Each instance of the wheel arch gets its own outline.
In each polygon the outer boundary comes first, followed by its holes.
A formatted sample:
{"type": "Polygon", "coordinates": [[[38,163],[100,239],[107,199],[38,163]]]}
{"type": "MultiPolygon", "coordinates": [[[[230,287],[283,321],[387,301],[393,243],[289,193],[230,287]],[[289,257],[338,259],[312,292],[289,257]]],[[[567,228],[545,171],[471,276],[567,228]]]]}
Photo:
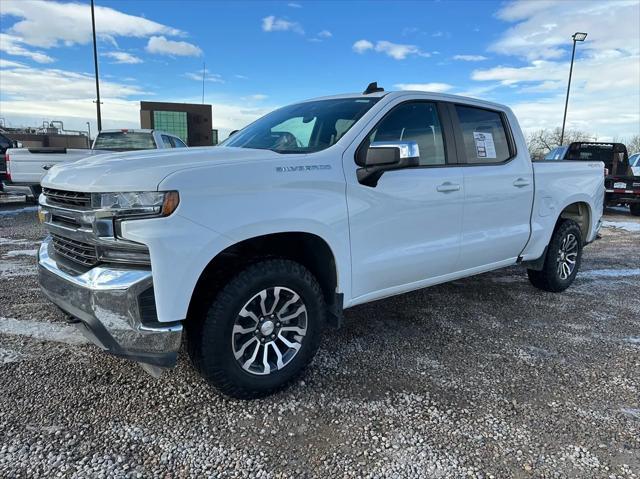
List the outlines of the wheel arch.
{"type": "Polygon", "coordinates": [[[588,202],[584,201],[576,201],[565,206],[560,213],[556,222],[554,229],[554,232],[565,218],[575,221],[580,228],[582,237],[583,244],[587,241],[590,236],[592,226],[591,222],[592,214],[591,208],[588,202]]]}
{"type": "Polygon", "coordinates": [[[280,232],[258,235],[236,242],[218,253],[206,264],[197,281],[190,300],[187,317],[192,319],[202,316],[203,308],[207,307],[221,288],[239,271],[261,259],[268,258],[280,258],[293,260],[303,265],[316,277],[322,288],[325,299],[336,325],[340,324],[342,316],[343,298],[340,286],[340,279],[337,256],[327,241],[315,233],[299,231],[295,232],[280,232]]]}

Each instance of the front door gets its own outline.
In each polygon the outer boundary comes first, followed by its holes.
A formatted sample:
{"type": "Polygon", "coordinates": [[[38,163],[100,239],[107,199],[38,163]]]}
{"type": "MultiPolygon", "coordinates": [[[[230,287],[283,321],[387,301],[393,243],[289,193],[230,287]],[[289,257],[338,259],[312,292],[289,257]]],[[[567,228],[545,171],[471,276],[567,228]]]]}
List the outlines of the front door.
{"type": "MultiPolygon", "coordinates": [[[[368,134],[363,143],[365,149],[369,142],[390,141],[416,141],[420,149],[420,166],[384,172],[375,188],[359,184],[355,178],[347,181],[347,199],[350,224],[352,264],[352,298],[375,298],[409,289],[410,285],[457,271],[461,232],[464,195],[462,166],[448,165],[448,158],[453,157],[446,147],[442,118],[436,103],[427,101],[399,102],[368,134]]],[[[345,159],[345,167],[353,167],[353,156],[345,159]]]]}

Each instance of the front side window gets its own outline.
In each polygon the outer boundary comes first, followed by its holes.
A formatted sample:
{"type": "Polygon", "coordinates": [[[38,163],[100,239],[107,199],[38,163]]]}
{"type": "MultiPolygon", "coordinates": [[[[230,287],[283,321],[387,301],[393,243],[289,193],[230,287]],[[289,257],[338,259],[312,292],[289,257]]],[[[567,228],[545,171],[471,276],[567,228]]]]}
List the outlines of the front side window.
{"type": "Polygon", "coordinates": [[[268,114],[242,130],[236,133],[223,142],[221,146],[272,150],[278,153],[310,153],[320,151],[333,145],[380,99],[376,98],[359,98],[330,99],[306,102],[285,107],[268,114]]]}
{"type": "Polygon", "coordinates": [[[437,109],[434,103],[418,101],[404,103],[397,106],[379,123],[369,136],[369,143],[380,142],[414,141],[419,145],[420,158],[419,165],[424,166],[445,164],[445,153],[443,137],[437,109]]]}
{"type": "Polygon", "coordinates": [[[464,151],[467,163],[499,163],[508,160],[511,156],[506,131],[500,113],[475,107],[456,105],[455,107],[463,137],[464,151]]]}

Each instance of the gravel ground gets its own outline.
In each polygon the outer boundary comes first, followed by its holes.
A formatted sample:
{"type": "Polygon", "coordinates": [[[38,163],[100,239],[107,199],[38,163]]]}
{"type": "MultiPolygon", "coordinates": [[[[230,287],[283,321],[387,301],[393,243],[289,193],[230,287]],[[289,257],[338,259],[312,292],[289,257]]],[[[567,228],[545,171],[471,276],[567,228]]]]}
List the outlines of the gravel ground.
{"type": "Polygon", "coordinates": [[[33,207],[0,206],[0,477],[411,477],[569,477],[640,478],[640,221],[621,209],[608,210],[601,240],[586,248],[581,271],[573,287],[563,294],[544,293],[529,286],[524,270],[514,267],[347,310],[344,328],[326,333],[322,349],[305,377],[288,390],[263,400],[244,402],[221,397],[198,377],[183,354],[178,367],[155,380],[131,363],[105,355],[65,324],[63,316],[39,292],[35,275],[35,251],[42,234],[33,207]]]}

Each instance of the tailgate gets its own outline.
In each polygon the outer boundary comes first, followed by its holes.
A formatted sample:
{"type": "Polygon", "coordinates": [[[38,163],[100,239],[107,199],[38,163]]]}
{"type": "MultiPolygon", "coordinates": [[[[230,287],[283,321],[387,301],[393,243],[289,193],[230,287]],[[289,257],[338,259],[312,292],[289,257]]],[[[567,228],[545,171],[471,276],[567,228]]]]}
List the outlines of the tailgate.
{"type": "Polygon", "coordinates": [[[636,176],[610,176],[605,178],[605,188],[607,193],[613,193],[631,195],[640,195],[640,177],[636,176]]]}
{"type": "Polygon", "coordinates": [[[18,184],[39,184],[42,178],[52,166],[61,163],[75,161],[91,155],[92,151],[87,149],[45,148],[23,148],[8,150],[8,170],[10,174],[12,182],[18,184]]]}

